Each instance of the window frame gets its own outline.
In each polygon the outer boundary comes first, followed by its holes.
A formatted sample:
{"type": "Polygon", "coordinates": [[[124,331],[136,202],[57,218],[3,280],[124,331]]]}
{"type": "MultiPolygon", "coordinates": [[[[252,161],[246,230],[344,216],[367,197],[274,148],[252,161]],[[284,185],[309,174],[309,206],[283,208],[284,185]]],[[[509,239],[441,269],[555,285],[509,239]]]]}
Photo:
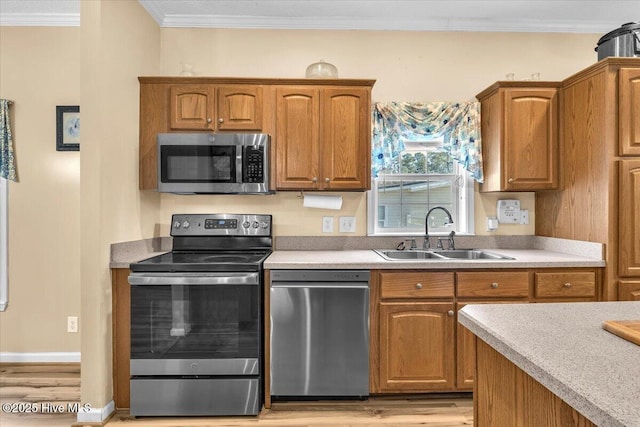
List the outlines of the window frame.
{"type": "Polygon", "coordinates": [[[6,311],[8,304],[8,220],[8,181],[5,179],[0,177],[0,311],[6,311]]]}
{"type": "MultiPolygon", "coordinates": [[[[444,176],[448,177],[452,175],[427,174],[380,174],[379,178],[371,177],[371,189],[368,193],[368,236],[424,236],[424,230],[411,230],[399,228],[395,228],[384,231],[378,227],[378,185],[377,181],[384,178],[391,179],[419,180],[432,179],[444,176]]],[[[457,198],[457,213],[454,218],[454,224],[458,225],[456,234],[461,235],[474,235],[475,231],[474,203],[475,185],[470,173],[466,171],[454,161],[455,169],[455,174],[463,180],[462,186],[458,187],[455,197],[457,198]]],[[[436,236],[441,235],[447,235],[451,230],[451,228],[441,227],[429,231],[430,235],[436,236]]]]}

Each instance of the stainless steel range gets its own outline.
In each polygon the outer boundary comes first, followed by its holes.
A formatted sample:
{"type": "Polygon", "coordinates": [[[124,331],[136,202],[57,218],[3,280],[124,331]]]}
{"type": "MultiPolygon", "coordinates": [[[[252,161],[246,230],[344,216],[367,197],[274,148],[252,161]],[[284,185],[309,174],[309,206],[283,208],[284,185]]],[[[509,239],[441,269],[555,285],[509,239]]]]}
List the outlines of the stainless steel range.
{"type": "Polygon", "coordinates": [[[263,391],[263,301],[263,262],[272,250],[271,215],[208,214],[204,215],[184,214],[172,216],[173,251],[131,265],[131,350],[130,413],[135,416],[142,415],[176,416],[185,415],[255,415],[261,410],[263,391]]]}

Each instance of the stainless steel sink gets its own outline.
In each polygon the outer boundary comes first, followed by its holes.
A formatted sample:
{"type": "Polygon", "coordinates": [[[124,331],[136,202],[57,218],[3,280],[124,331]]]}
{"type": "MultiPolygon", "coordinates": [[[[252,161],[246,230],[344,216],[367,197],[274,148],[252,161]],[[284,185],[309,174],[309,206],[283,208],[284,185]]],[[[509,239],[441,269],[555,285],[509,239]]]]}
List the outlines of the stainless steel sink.
{"type": "Polygon", "coordinates": [[[431,251],[419,250],[373,250],[377,253],[384,258],[388,260],[430,260],[428,259],[443,260],[447,258],[431,251]]]}
{"type": "Polygon", "coordinates": [[[487,259],[515,260],[514,258],[485,251],[473,249],[458,249],[454,250],[447,250],[433,251],[433,253],[437,254],[446,258],[453,259],[464,259],[468,260],[487,259]]]}
{"type": "Polygon", "coordinates": [[[507,260],[514,260],[514,258],[476,249],[462,249],[458,250],[373,250],[384,258],[391,261],[406,260],[476,260],[484,259],[507,260]]]}

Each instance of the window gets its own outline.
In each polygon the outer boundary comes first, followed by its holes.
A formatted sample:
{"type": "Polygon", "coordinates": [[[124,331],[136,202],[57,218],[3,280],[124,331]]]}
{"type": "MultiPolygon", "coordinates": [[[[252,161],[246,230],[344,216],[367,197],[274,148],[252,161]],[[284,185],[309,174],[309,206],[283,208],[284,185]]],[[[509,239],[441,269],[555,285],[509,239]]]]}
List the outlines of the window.
{"type": "Polygon", "coordinates": [[[458,233],[473,233],[473,183],[469,173],[465,171],[442,150],[442,141],[403,141],[404,149],[397,157],[390,168],[372,180],[372,188],[369,200],[369,234],[379,235],[388,234],[408,234],[425,235],[425,218],[429,210],[435,207],[442,207],[451,213],[453,224],[451,224],[446,213],[442,209],[433,210],[429,218],[429,234],[447,234],[452,230],[458,233]]]}
{"type": "Polygon", "coordinates": [[[8,184],[6,179],[0,177],[0,311],[5,311],[8,303],[8,196],[8,184]]]}

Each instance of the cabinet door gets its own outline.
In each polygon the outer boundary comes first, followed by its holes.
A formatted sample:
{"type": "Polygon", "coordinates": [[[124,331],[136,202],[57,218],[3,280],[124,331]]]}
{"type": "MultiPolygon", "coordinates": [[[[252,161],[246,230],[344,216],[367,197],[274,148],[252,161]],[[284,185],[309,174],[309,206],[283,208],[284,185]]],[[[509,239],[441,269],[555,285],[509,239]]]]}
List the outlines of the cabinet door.
{"type": "Polygon", "coordinates": [[[619,133],[620,155],[640,155],[640,69],[636,68],[621,68],[619,74],[619,133]]]}
{"type": "Polygon", "coordinates": [[[511,89],[505,90],[504,106],[505,110],[504,122],[505,132],[503,143],[504,156],[503,173],[503,185],[506,190],[515,191],[526,191],[552,189],[557,188],[558,128],[558,97],[556,89],[511,89]]]}
{"type": "Polygon", "coordinates": [[[363,88],[322,88],[321,93],[321,121],[322,161],[320,183],[322,189],[335,190],[364,190],[370,188],[370,91],[363,88]]]}
{"type": "Polygon", "coordinates": [[[636,277],[640,276],[640,159],[636,160],[624,160],[620,161],[620,191],[619,202],[620,206],[619,215],[619,272],[620,276],[631,276],[636,277]]]}
{"type": "Polygon", "coordinates": [[[215,125],[213,119],[215,116],[215,90],[213,86],[209,85],[186,85],[182,86],[170,86],[170,128],[173,130],[215,130],[215,125]]]}
{"type": "Polygon", "coordinates": [[[453,303],[401,303],[381,302],[379,307],[380,325],[379,333],[380,357],[380,392],[399,392],[404,391],[415,392],[435,390],[452,390],[454,386],[454,320],[453,303]]]}
{"type": "Polygon", "coordinates": [[[219,130],[251,130],[258,131],[262,130],[263,102],[263,86],[237,85],[232,86],[220,86],[217,88],[218,92],[218,122],[217,126],[219,130]]]}
{"type": "Polygon", "coordinates": [[[277,111],[276,134],[276,189],[317,189],[319,173],[319,92],[317,88],[301,87],[281,87],[276,90],[276,105],[277,111]]]}

